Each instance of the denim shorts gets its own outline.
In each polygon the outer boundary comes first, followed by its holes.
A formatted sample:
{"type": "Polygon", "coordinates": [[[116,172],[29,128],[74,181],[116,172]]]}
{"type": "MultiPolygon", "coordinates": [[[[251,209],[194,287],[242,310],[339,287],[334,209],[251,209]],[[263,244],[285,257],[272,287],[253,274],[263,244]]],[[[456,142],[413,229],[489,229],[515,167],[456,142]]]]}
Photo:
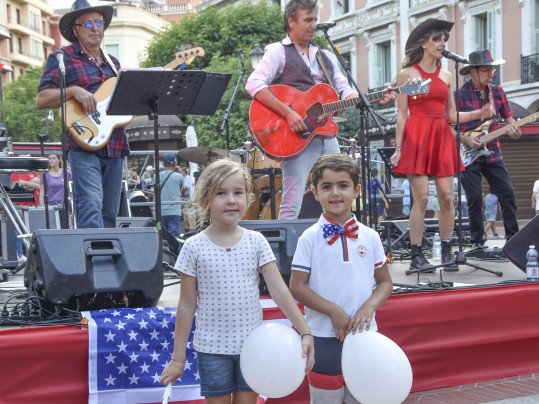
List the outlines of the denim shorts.
{"type": "Polygon", "coordinates": [[[486,220],[487,222],[491,222],[492,220],[492,222],[496,221],[496,214],[485,214],[486,220]]]}
{"type": "Polygon", "coordinates": [[[253,391],[246,383],[242,375],[240,367],[240,355],[228,355],[204,353],[197,351],[197,358],[198,370],[200,377],[200,382],[201,396],[210,397],[214,397],[230,395],[236,391],[244,391],[249,392],[253,391]]]}

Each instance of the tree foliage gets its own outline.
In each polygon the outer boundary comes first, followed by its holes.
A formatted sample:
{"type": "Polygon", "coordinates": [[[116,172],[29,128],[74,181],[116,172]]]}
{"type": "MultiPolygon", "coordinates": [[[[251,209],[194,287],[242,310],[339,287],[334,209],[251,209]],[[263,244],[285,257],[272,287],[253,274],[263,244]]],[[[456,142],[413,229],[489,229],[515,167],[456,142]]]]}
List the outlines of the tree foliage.
{"type": "MultiPolygon", "coordinates": [[[[180,24],[172,24],[149,45],[147,51],[148,58],[141,62],[141,66],[163,66],[172,60],[181,47],[189,44],[195,47],[203,47],[206,56],[194,60],[188,69],[202,69],[208,72],[227,73],[232,74],[228,87],[215,114],[211,116],[198,116],[192,115],[181,118],[188,124],[193,125],[197,133],[199,145],[226,148],[226,131],[219,133],[228,104],[235,89],[241,67],[238,56],[238,50],[242,49],[245,55],[245,81],[252,70],[248,54],[256,43],[263,49],[265,45],[281,40],[284,36],[283,27],[283,14],[278,6],[263,2],[256,4],[243,2],[220,10],[209,8],[182,20],[180,24]]],[[[249,137],[249,109],[251,98],[244,88],[244,84],[240,82],[229,115],[229,144],[231,148],[239,148],[249,137]]],[[[316,38],[317,43],[322,43],[326,40],[321,35],[316,38]]]]}
{"type": "MultiPolygon", "coordinates": [[[[35,98],[43,67],[32,67],[30,72],[25,73],[9,83],[3,86],[3,90],[4,94],[2,107],[4,111],[7,136],[12,137],[13,141],[20,142],[38,142],[37,135],[46,133],[46,119],[47,111],[38,110],[35,103],[35,98]]],[[[53,130],[53,123],[49,121],[49,134],[55,133],[60,135],[61,131],[61,126],[58,117],[58,112],[54,111],[55,121],[54,133],[53,130]]]]}

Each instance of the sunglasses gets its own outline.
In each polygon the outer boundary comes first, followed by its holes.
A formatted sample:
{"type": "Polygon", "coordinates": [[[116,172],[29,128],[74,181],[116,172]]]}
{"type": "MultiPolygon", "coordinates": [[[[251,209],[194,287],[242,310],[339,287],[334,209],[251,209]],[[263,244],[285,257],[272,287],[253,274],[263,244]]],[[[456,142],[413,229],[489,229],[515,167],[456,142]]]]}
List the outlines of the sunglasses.
{"type": "Polygon", "coordinates": [[[83,26],[87,29],[90,29],[95,25],[96,28],[100,28],[103,27],[104,23],[104,21],[102,20],[97,20],[93,21],[88,21],[82,24],[75,23],[74,25],[77,26],[83,26]]]}

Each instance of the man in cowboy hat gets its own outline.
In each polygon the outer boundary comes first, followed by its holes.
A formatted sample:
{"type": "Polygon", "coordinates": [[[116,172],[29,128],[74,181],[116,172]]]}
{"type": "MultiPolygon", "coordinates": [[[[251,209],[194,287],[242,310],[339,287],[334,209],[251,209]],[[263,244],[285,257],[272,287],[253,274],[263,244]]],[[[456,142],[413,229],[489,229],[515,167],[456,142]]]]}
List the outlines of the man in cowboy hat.
{"type": "MultiPolygon", "coordinates": [[[[118,60],[102,51],[101,46],[104,33],[112,20],[113,8],[109,6],[92,7],[87,0],[77,0],[72,4],[72,9],[61,18],[59,25],[62,36],[73,44],[62,48],[65,65],[66,99],[78,101],[86,114],[96,113],[97,100],[94,94],[106,79],[117,76],[117,71],[120,67],[118,60]]],[[[66,142],[72,171],[77,215],[78,228],[116,227],[116,218],[120,201],[123,157],[130,154],[124,127],[113,129],[110,139],[104,147],[94,151],[89,151],[80,147],[68,135],[66,142]]],[[[61,103],[60,88],[61,80],[58,61],[55,56],[50,54],[41,79],[36,98],[37,108],[59,108],[61,103]]]]}
{"type": "MultiPolygon", "coordinates": [[[[517,211],[513,187],[502,157],[500,146],[498,138],[487,143],[486,147],[491,154],[486,156],[481,156],[468,166],[462,174],[462,183],[467,199],[472,245],[477,248],[484,245],[484,227],[482,217],[482,195],[481,180],[482,176],[486,179],[492,192],[498,196],[502,211],[502,215],[505,229],[506,239],[510,238],[519,230],[517,218],[517,211]]],[[[461,75],[471,75],[471,79],[462,86],[459,91],[459,98],[457,106],[460,111],[477,111],[485,104],[489,102],[494,106],[494,117],[495,121],[503,119],[506,124],[510,125],[507,134],[514,139],[518,139],[521,135],[521,131],[514,123],[514,119],[509,108],[505,93],[501,87],[491,84],[495,70],[495,66],[505,63],[503,59],[493,60],[488,49],[470,53],[468,60],[471,63],[460,70],[461,75]]],[[[473,149],[478,149],[482,144],[477,137],[462,136],[461,141],[473,149]]],[[[461,124],[462,133],[472,130],[480,126],[485,121],[477,119],[461,124]]],[[[491,131],[500,125],[496,122],[489,127],[491,131]]]]}

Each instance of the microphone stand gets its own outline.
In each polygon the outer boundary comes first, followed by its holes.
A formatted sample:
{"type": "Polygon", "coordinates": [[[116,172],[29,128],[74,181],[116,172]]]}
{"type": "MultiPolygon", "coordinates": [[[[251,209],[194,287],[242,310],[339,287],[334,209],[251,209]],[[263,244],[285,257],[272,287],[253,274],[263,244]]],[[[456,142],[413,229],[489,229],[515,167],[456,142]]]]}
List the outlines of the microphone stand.
{"type": "Polygon", "coordinates": [[[68,199],[68,187],[67,154],[67,148],[66,144],[67,138],[66,111],[66,87],[65,72],[60,69],[60,93],[62,126],[62,135],[61,139],[62,147],[63,173],[63,212],[61,212],[64,216],[64,222],[69,228],[68,199]]]}
{"type": "MultiPolygon", "coordinates": [[[[47,179],[45,173],[43,173],[43,189],[44,187],[43,197],[45,209],[45,217],[46,229],[50,229],[49,210],[48,200],[47,185],[47,179]]],[[[40,147],[41,157],[45,157],[44,148],[44,141],[48,140],[49,137],[48,134],[38,134],[37,137],[40,143],[40,147]]]]}
{"type": "Polygon", "coordinates": [[[361,178],[362,190],[361,197],[363,210],[360,220],[363,224],[367,224],[368,217],[367,196],[368,189],[367,178],[370,178],[370,173],[369,162],[365,157],[367,156],[365,140],[366,138],[366,113],[369,113],[382,135],[385,135],[385,131],[379,122],[374,111],[373,110],[369,101],[364,93],[360,90],[351,73],[350,68],[340,54],[327,32],[329,28],[325,28],[318,26],[318,30],[322,31],[332,50],[338,61],[346,73],[348,79],[356,90],[360,101],[357,106],[360,110],[360,127],[355,136],[360,138],[361,172],[362,177],[361,178]],[[369,174],[367,177],[367,170],[369,174]]]}
{"type": "Polygon", "coordinates": [[[225,111],[225,115],[224,115],[222,124],[219,130],[220,135],[226,127],[226,150],[228,151],[230,148],[229,125],[229,119],[230,111],[238,89],[241,82],[245,74],[244,59],[244,55],[243,50],[239,49],[238,54],[240,57],[242,66],[233,92],[228,105],[225,111]]]}
{"type": "Polygon", "coordinates": [[[462,220],[461,197],[461,153],[460,155],[461,143],[460,116],[459,107],[460,103],[459,80],[459,62],[455,59],[455,66],[456,88],[455,94],[456,114],[457,118],[456,123],[456,136],[457,158],[457,195],[458,201],[457,206],[458,208],[457,221],[458,219],[457,234],[459,245],[459,250],[456,255],[455,262],[458,265],[467,265],[496,275],[500,277],[504,274],[500,271],[495,271],[487,269],[478,265],[469,263],[463,250],[462,235],[462,220]]]}

